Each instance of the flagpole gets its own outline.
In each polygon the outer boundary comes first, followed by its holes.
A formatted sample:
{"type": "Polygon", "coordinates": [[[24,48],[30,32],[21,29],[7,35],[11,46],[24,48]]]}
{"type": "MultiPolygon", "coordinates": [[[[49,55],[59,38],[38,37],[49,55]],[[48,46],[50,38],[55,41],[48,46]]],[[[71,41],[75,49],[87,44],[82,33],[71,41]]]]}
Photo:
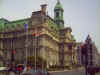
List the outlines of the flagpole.
{"type": "Polygon", "coordinates": [[[26,50],[26,63],[24,64],[27,64],[27,30],[26,33],[26,39],[25,44],[26,42],[26,48],[25,46],[26,50]]]}
{"type": "Polygon", "coordinates": [[[13,37],[11,40],[11,66],[13,64],[14,60],[13,48],[13,37]]]}
{"type": "Polygon", "coordinates": [[[36,70],[36,60],[37,62],[36,57],[37,59],[36,55],[37,43],[37,35],[36,37],[37,33],[37,28],[35,27],[34,31],[35,29],[35,41],[34,39],[35,45],[35,72],[36,70]]]}
{"type": "MultiPolygon", "coordinates": [[[[45,35],[43,38],[43,44],[44,48],[43,46],[44,49],[43,49],[45,52],[45,41],[44,43],[45,39],[45,35]]],[[[44,68],[44,61],[42,61],[42,71],[44,68]]],[[[43,57],[43,59],[44,59],[44,58],[43,57]]]]}
{"type": "Polygon", "coordinates": [[[27,65],[27,60],[28,54],[27,53],[28,47],[28,43],[27,45],[28,41],[28,24],[25,24],[25,28],[26,38],[25,43],[26,55],[26,60],[25,65],[27,65]]]}

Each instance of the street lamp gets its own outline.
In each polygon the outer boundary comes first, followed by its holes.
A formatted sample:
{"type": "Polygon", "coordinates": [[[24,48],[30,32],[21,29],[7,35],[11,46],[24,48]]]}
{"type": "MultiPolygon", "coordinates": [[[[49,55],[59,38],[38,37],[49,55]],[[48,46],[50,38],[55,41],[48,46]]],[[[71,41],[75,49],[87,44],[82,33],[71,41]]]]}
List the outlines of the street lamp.
{"type": "Polygon", "coordinates": [[[85,71],[86,75],[88,75],[87,68],[88,63],[87,56],[87,49],[86,44],[83,44],[81,47],[82,59],[82,63],[85,67],[85,71]]]}

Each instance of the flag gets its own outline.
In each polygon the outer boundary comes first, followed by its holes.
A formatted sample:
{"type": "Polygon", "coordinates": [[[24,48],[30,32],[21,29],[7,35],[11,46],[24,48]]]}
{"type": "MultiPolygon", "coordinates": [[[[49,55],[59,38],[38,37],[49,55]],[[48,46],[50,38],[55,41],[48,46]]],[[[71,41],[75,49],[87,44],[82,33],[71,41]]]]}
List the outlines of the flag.
{"type": "Polygon", "coordinates": [[[16,52],[17,51],[13,50],[13,54],[16,54],[16,52]]]}
{"type": "Polygon", "coordinates": [[[43,33],[41,32],[36,35],[37,36],[39,36],[43,33]]]}
{"type": "Polygon", "coordinates": [[[32,36],[37,36],[37,37],[41,35],[43,33],[41,32],[39,33],[32,33],[32,36]]]}
{"type": "Polygon", "coordinates": [[[28,29],[28,24],[25,23],[24,25],[25,29],[26,32],[28,29]]]}
{"type": "Polygon", "coordinates": [[[32,36],[35,36],[35,33],[32,33],[32,36]]]}
{"type": "Polygon", "coordinates": [[[37,32],[37,28],[35,26],[34,31],[32,34],[32,36],[36,36],[37,32]]]}
{"type": "Polygon", "coordinates": [[[32,36],[37,36],[37,37],[41,35],[43,33],[41,32],[38,33],[38,31],[36,27],[35,26],[34,33],[33,31],[32,36]]]}

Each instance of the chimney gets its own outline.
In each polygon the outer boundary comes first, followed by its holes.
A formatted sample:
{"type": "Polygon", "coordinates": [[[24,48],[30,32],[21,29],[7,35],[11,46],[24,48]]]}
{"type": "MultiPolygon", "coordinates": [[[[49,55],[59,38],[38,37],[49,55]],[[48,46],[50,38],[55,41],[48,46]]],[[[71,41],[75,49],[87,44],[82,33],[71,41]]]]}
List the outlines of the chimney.
{"type": "Polygon", "coordinates": [[[46,10],[47,4],[43,4],[42,6],[41,4],[41,10],[44,15],[46,15],[46,10]]]}

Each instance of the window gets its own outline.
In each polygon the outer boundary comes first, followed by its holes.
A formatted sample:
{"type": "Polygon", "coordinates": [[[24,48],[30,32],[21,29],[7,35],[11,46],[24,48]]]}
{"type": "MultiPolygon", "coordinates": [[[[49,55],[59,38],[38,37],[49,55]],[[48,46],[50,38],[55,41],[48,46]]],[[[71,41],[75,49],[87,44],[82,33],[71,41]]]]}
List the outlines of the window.
{"type": "Polygon", "coordinates": [[[72,45],[67,46],[69,47],[69,50],[72,50],[72,45]]]}
{"type": "Polygon", "coordinates": [[[59,12],[56,12],[56,17],[59,17],[59,12]]]}

